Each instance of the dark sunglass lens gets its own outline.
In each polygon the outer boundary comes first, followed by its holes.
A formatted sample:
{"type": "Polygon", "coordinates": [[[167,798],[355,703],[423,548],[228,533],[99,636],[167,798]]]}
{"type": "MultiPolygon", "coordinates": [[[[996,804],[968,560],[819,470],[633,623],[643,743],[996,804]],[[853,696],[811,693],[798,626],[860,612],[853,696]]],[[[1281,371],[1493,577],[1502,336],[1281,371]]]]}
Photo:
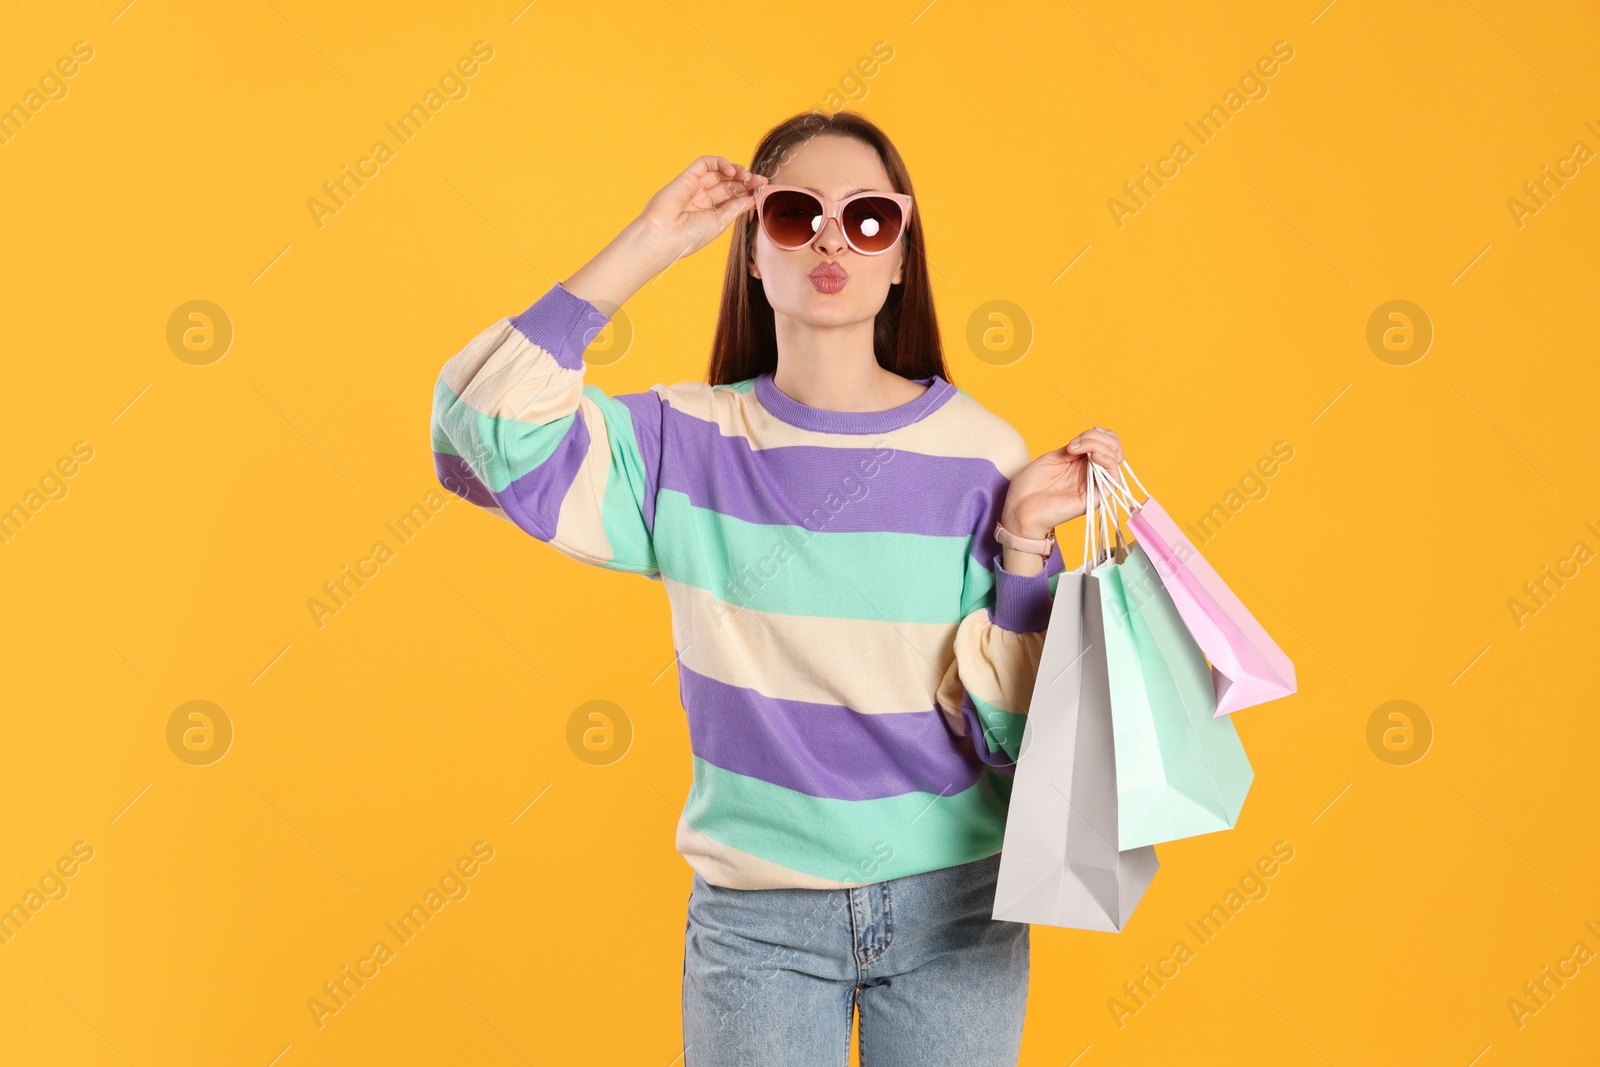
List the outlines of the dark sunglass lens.
{"type": "Polygon", "coordinates": [[[861,197],[847,205],[844,214],[847,232],[852,242],[868,252],[877,252],[890,248],[901,233],[903,222],[900,204],[895,200],[885,197],[861,197]]]}
{"type": "Polygon", "coordinates": [[[763,225],[770,239],[777,244],[791,249],[811,242],[820,228],[821,204],[815,197],[803,192],[785,190],[772,193],[765,198],[762,213],[763,225]]]}

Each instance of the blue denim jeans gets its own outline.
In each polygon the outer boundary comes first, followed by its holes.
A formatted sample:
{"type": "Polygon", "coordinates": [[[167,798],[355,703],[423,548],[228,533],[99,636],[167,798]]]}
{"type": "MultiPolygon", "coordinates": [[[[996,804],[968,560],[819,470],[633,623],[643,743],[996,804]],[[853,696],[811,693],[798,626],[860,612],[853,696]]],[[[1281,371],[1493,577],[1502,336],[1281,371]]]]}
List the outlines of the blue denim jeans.
{"type": "Polygon", "coordinates": [[[999,854],[981,860],[850,889],[737,889],[712,885],[694,872],[687,911],[682,1002],[685,1066],[847,1067],[854,1011],[859,1010],[861,1067],[1014,1066],[1019,1054],[1029,979],[1029,924],[991,919],[999,854]]]}

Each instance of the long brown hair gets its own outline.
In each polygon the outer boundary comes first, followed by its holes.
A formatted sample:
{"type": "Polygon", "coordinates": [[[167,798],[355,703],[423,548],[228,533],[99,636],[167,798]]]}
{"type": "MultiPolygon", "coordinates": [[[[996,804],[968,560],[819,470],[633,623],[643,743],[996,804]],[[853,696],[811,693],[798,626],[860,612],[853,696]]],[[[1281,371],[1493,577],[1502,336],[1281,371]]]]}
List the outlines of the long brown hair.
{"type": "MultiPolygon", "coordinates": [[[[777,368],[778,358],[773,309],[766,298],[762,281],[749,274],[757,228],[753,210],[748,210],[732,223],[732,236],[707,380],[712,386],[742,381],[777,368]]],[[[905,230],[901,283],[893,284],[874,322],[874,352],[879,365],[910,380],[938,375],[950,381],[944,361],[929,278],[925,238],[916,199],[905,230]]],[[[908,171],[898,151],[880,128],[861,115],[844,110],[827,116],[815,111],[795,115],[774,126],[759,141],[748,169],[769,178],[806,142],[821,135],[852,137],[878,152],[894,191],[915,196],[908,171]]]]}

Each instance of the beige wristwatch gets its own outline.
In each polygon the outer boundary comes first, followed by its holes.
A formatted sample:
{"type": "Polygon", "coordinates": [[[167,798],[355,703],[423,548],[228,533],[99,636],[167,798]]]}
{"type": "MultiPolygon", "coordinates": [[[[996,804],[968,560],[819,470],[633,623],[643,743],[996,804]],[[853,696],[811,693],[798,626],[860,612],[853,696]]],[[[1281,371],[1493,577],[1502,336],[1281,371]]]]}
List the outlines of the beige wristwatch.
{"type": "Polygon", "coordinates": [[[1045,539],[1040,539],[1023,537],[1005,529],[1001,523],[997,522],[994,535],[999,542],[1022,551],[1033,552],[1041,555],[1047,564],[1055,544],[1055,533],[1052,529],[1045,539]]]}

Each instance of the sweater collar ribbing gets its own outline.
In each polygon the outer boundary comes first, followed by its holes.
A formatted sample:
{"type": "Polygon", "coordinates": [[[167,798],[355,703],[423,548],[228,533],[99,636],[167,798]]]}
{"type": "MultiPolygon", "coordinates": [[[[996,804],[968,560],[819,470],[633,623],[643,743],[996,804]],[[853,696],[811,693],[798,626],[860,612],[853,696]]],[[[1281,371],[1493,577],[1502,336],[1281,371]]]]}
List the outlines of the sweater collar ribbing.
{"type": "Polygon", "coordinates": [[[927,378],[910,379],[928,387],[921,395],[901,405],[877,411],[839,411],[813,407],[799,402],[781,391],[773,381],[773,371],[757,375],[753,389],[759,403],[774,417],[799,428],[827,433],[864,434],[888,432],[921,420],[943,405],[956,391],[952,384],[937,374],[927,378]]]}

